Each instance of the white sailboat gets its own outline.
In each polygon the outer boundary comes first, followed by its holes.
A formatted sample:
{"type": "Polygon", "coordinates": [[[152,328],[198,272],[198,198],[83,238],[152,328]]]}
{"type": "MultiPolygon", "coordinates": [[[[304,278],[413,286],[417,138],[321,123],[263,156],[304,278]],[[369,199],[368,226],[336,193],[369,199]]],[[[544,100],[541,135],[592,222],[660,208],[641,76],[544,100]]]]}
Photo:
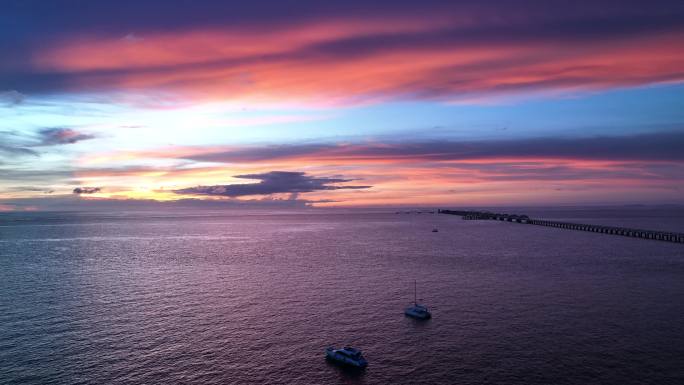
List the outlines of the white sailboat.
{"type": "Polygon", "coordinates": [[[426,306],[420,305],[417,302],[417,281],[414,281],[414,302],[413,306],[411,306],[405,309],[405,315],[414,318],[422,320],[426,320],[431,318],[431,314],[428,310],[426,306]]]}

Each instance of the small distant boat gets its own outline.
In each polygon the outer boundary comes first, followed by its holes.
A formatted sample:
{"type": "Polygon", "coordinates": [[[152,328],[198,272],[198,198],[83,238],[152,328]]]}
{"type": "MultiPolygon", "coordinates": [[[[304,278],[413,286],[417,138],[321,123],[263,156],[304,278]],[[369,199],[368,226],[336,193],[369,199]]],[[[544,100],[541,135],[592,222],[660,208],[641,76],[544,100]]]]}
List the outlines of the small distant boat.
{"type": "Polygon", "coordinates": [[[350,347],[345,347],[341,349],[336,349],[332,347],[328,347],[326,350],[326,359],[345,365],[358,368],[363,368],[367,366],[367,361],[363,356],[360,350],[350,347]]]}
{"type": "Polygon", "coordinates": [[[409,307],[405,309],[405,315],[413,318],[422,320],[426,320],[431,318],[431,314],[428,310],[426,306],[421,305],[417,304],[417,283],[418,282],[414,281],[414,305],[409,307]]]}
{"type": "Polygon", "coordinates": [[[432,232],[438,232],[438,230],[435,226],[435,228],[433,228],[432,232]]]}

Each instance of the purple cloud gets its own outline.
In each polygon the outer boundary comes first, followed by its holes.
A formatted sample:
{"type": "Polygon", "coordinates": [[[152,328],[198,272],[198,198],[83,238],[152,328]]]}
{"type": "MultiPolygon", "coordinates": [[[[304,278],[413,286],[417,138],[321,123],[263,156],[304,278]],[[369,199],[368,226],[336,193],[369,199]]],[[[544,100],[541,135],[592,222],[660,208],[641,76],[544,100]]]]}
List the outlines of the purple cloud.
{"type": "MultiPolygon", "coordinates": [[[[7,59],[0,67],[0,85],[33,93],[46,93],[119,89],[123,79],[164,77],[175,71],[172,82],[162,85],[168,88],[179,82],[188,87],[194,80],[190,73],[200,74],[201,84],[222,79],[227,71],[238,68],[237,73],[254,73],[264,63],[275,65],[283,63],[284,76],[290,75],[291,68],[314,63],[307,73],[323,67],[323,76],[335,77],[344,73],[325,63],[364,63],[375,55],[417,53],[409,61],[434,52],[464,52],[488,49],[494,52],[523,51],[499,56],[439,62],[409,72],[390,82],[384,81],[368,89],[350,88],[341,96],[375,95],[379,93],[397,97],[436,98],[534,90],[619,87],[682,80],[681,56],[676,55],[683,27],[684,3],[676,0],[655,0],[648,2],[629,0],[598,0],[590,2],[552,2],[540,0],[450,1],[394,1],[352,2],[335,0],[323,2],[272,2],[266,7],[259,3],[231,1],[209,2],[200,7],[193,7],[181,1],[150,0],[142,2],[95,2],[87,8],[62,3],[56,13],[51,2],[9,2],[0,17],[5,33],[0,38],[0,51],[7,59]],[[74,37],[91,36],[94,42],[109,41],[143,43],[159,34],[174,31],[181,35],[195,31],[222,30],[254,34],[275,32],[266,45],[279,48],[254,54],[228,55],[175,64],[167,60],[147,66],[132,65],[113,68],[77,68],[66,69],[35,65],[41,53],[74,37]],[[341,21],[352,25],[351,32],[304,44],[284,45],[288,35],[300,33],[304,26],[337,25],[341,21]],[[393,24],[402,27],[389,30],[383,28],[356,33],[358,23],[393,24]],[[607,64],[602,55],[610,55],[617,65],[607,64]],[[414,24],[422,22],[434,27],[416,29],[414,24]],[[222,75],[209,81],[207,75],[216,71],[222,75]],[[639,39],[635,50],[619,48],[632,47],[632,39],[639,39]],[[638,60],[642,55],[650,59],[645,62],[638,60]]],[[[320,83],[321,78],[302,76],[310,88],[320,83]]]]}
{"type": "Polygon", "coordinates": [[[308,158],[320,160],[355,160],[360,162],[378,160],[415,161],[456,161],[460,160],[513,158],[517,159],[540,158],[631,161],[684,161],[684,131],[648,133],[620,136],[603,136],[571,138],[532,138],[480,141],[460,141],[450,140],[442,141],[345,144],[325,144],[285,145],[243,148],[220,152],[202,152],[184,157],[191,160],[215,162],[253,162],[283,159],[294,159],[308,158]]]}
{"type": "Polygon", "coordinates": [[[78,195],[85,194],[92,194],[97,193],[101,191],[101,187],[78,187],[73,189],[73,193],[78,195]]]}
{"type": "Polygon", "coordinates": [[[40,131],[39,134],[41,138],[41,145],[55,145],[72,144],[81,141],[95,138],[95,136],[93,135],[82,133],[72,129],[66,128],[48,128],[40,131]]]}
{"type": "Polygon", "coordinates": [[[176,190],[173,191],[178,194],[203,195],[234,197],[257,195],[268,195],[278,193],[289,193],[295,195],[301,193],[325,190],[356,189],[366,189],[373,186],[357,185],[336,185],[338,184],[353,181],[353,179],[347,179],[331,177],[319,177],[309,176],[302,172],[271,171],[266,173],[237,175],[236,178],[256,180],[261,180],[257,183],[202,186],[176,190]]]}

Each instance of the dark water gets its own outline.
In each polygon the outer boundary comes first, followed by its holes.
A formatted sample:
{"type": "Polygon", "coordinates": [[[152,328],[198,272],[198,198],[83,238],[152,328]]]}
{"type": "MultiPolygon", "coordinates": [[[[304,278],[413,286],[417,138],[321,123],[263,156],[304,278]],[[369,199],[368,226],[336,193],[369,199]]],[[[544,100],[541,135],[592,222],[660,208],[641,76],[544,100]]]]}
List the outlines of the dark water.
{"type": "MultiPolygon", "coordinates": [[[[190,216],[137,214],[101,215],[40,214],[0,217],[0,384],[201,384],[266,383],[301,384],[363,383],[368,384],[684,384],[684,245],[499,222],[464,221],[454,216],[339,213],[289,215],[207,214],[190,216]],[[348,344],[361,348],[371,364],[364,373],[347,372],[323,361],[325,346],[348,344]],[[419,281],[419,295],[433,312],[433,319],[422,324],[403,317],[402,310],[411,300],[413,279],[419,281]],[[441,232],[431,233],[434,223],[441,232]]],[[[684,222],[669,217],[667,226],[682,231],[684,222]]],[[[624,214],[627,222],[636,220],[624,214]]]]}

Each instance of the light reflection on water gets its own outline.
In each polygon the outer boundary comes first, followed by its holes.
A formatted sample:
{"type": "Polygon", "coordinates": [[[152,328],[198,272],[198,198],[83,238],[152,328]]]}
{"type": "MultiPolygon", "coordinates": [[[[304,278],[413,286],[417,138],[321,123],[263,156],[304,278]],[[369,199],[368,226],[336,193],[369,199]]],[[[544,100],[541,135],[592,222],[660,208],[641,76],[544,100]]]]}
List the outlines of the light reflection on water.
{"type": "Polygon", "coordinates": [[[0,234],[0,383],[123,383],[368,383],[504,383],[508,384],[673,383],[684,377],[681,360],[684,355],[684,249],[683,245],[498,222],[465,221],[447,215],[327,214],[289,215],[219,215],[164,218],[71,216],[65,214],[46,225],[38,213],[33,221],[3,222],[0,234]],[[371,364],[365,372],[351,373],[330,365],[322,358],[325,346],[351,344],[362,349],[371,364]],[[432,309],[434,319],[424,323],[403,317],[402,310],[412,299],[413,279],[419,281],[419,296],[432,309]],[[436,223],[441,232],[430,232],[436,223]]]}

